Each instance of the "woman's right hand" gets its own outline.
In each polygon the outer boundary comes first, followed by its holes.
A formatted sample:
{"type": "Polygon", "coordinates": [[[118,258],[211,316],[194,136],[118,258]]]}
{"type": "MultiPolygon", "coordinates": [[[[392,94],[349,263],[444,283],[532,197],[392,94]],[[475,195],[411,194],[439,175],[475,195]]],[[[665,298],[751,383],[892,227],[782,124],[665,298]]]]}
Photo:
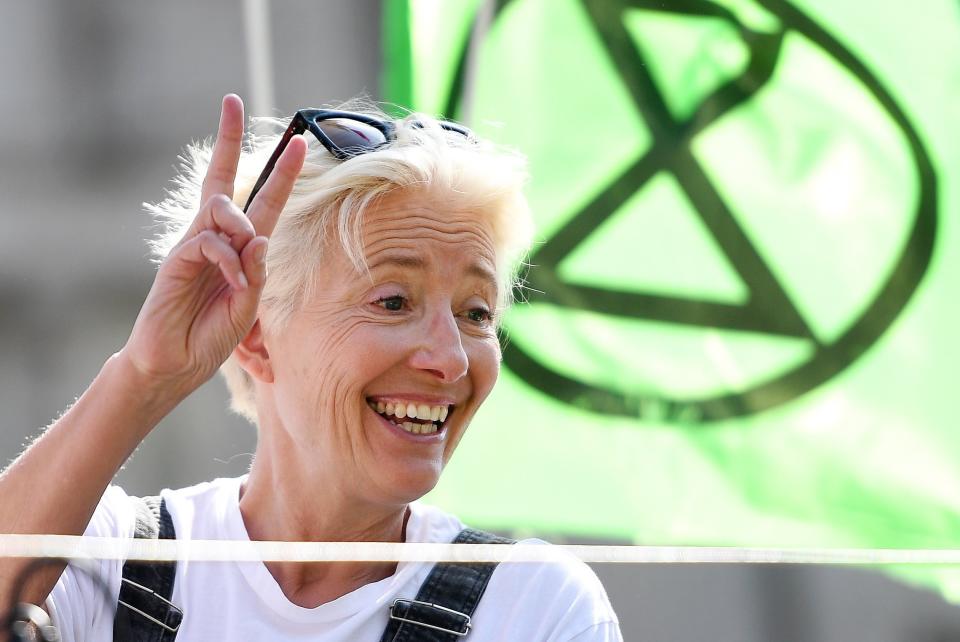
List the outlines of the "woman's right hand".
{"type": "Polygon", "coordinates": [[[245,215],[232,201],[233,191],[243,132],[243,105],[238,96],[228,95],[223,100],[219,130],[208,170],[203,182],[200,210],[184,236],[161,264],[129,339],[120,353],[149,386],[157,386],[178,397],[184,397],[211,377],[253,326],[266,277],[265,255],[268,241],[301,169],[306,150],[306,140],[297,135],[289,143],[270,176],[245,215]]]}

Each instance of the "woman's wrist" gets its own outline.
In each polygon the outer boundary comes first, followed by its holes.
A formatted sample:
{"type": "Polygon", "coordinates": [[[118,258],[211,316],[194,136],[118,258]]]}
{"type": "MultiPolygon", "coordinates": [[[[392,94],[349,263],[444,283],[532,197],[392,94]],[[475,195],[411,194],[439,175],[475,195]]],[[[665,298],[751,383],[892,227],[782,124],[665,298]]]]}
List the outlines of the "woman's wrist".
{"type": "Polygon", "coordinates": [[[99,376],[110,390],[109,396],[121,403],[134,406],[138,414],[155,425],[199,386],[183,379],[168,377],[160,377],[145,371],[138,366],[125,349],[121,349],[107,360],[99,376]]]}

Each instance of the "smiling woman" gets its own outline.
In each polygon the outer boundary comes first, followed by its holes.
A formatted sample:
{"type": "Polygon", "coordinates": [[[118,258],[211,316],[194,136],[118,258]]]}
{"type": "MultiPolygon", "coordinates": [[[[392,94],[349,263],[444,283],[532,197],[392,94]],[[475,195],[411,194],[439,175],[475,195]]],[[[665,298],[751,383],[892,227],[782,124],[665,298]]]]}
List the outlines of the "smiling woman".
{"type": "MultiPolygon", "coordinates": [[[[343,248],[329,249],[303,302],[281,324],[260,323],[239,345],[233,357],[251,380],[262,444],[281,458],[269,467],[290,474],[296,467],[286,465],[290,447],[269,448],[278,434],[295,441],[299,453],[309,453],[307,477],[298,482],[321,488],[340,483],[353,507],[409,502],[430,491],[480,403],[486,398],[496,380],[500,355],[493,318],[498,288],[495,277],[496,251],[488,224],[479,215],[419,188],[406,188],[384,197],[365,210],[361,242],[368,270],[362,271],[350,262],[343,248]],[[434,411],[447,417],[435,430],[427,430],[434,411]],[[383,403],[383,413],[373,412],[370,405],[383,403]]],[[[255,486],[268,459],[257,455],[247,484],[255,486]]],[[[270,509],[266,506],[250,511],[259,514],[270,509]]],[[[240,507],[245,508],[249,497],[246,493],[240,507]]]]}
{"type": "MultiPolygon", "coordinates": [[[[433,488],[498,375],[501,358],[496,326],[513,290],[514,267],[530,241],[530,216],[521,191],[525,177],[523,158],[474,137],[461,127],[415,114],[397,122],[369,109],[359,113],[301,110],[282,136],[256,138],[242,150],[242,105],[236,96],[227,96],[215,146],[190,148],[179,189],[151,210],[165,222],[165,232],[153,243],[161,266],[126,346],[109,360],[84,396],[0,477],[0,531],[130,537],[152,521],[136,514],[143,504],[108,484],[127,456],[166,413],[221,368],[228,382],[234,408],[258,426],[258,444],[249,475],[163,492],[155,509],[163,535],[187,539],[426,542],[501,541],[417,500],[433,488]],[[238,206],[252,195],[247,217],[238,206]]],[[[49,609],[65,640],[114,639],[200,639],[357,640],[448,640],[470,631],[470,640],[619,640],[618,624],[601,585],[587,567],[572,559],[562,563],[465,566],[381,563],[178,564],[170,586],[150,587],[171,600],[152,621],[128,603],[140,598],[127,582],[134,565],[103,561],[98,570],[121,604],[114,629],[113,604],[72,569],[36,578],[28,596],[49,609]]],[[[0,590],[9,593],[20,562],[2,561],[0,590]]]]}

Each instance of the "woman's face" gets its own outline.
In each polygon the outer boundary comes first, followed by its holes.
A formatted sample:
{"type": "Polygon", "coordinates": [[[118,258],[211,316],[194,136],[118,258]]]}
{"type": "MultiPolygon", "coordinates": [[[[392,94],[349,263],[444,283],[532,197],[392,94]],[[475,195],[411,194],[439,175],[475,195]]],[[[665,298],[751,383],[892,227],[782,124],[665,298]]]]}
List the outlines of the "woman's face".
{"type": "Polygon", "coordinates": [[[500,352],[492,314],[497,298],[496,257],[490,229],[483,218],[421,192],[393,193],[364,214],[363,243],[370,276],[356,271],[340,248],[330,250],[319,275],[319,288],[282,330],[273,334],[265,327],[264,339],[273,371],[273,396],[279,427],[292,448],[291,459],[320,475],[323,482],[335,484],[345,493],[380,503],[407,503],[432,489],[474,414],[493,387],[499,371],[500,352]]]}

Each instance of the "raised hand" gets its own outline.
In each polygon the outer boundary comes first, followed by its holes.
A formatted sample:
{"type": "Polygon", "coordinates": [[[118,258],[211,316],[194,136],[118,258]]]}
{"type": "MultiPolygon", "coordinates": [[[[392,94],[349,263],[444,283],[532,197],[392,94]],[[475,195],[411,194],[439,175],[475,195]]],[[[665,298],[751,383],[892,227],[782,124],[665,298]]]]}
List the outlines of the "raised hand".
{"type": "Polygon", "coordinates": [[[301,169],[306,150],[306,142],[301,135],[291,140],[246,215],[232,201],[237,165],[240,155],[243,130],[243,104],[236,95],[228,95],[223,100],[219,130],[209,167],[202,186],[201,204],[198,214],[181,240],[162,263],[127,343],[121,353],[150,383],[170,387],[170,392],[184,396],[211,377],[253,325],[266,277],[265,257],[268,241],[301,169]]]}

